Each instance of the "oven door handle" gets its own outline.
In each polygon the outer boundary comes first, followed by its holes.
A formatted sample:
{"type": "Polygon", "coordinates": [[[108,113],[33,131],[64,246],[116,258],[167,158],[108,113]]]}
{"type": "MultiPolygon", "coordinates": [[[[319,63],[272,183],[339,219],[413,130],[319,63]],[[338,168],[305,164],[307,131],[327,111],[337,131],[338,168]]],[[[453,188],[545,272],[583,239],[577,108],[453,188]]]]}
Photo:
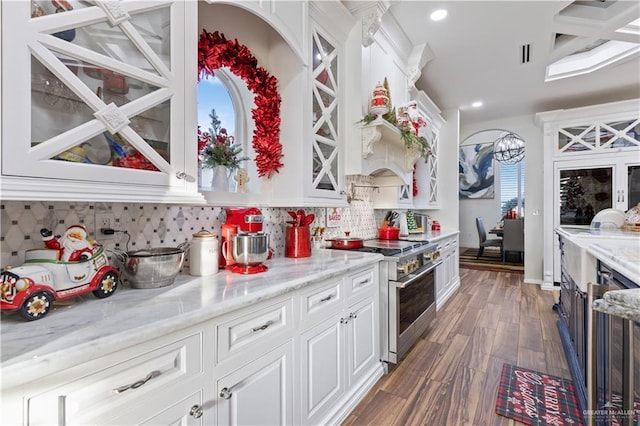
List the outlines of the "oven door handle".
{"type": "Polygon", "coordinates": [[[419,270],[417,274],[410,274],[408,280],[404,281],[389,281],[397,288],[404,289],[420,278],[425,274],[429,273],[442,263],[441,259],[440,261],[433,262],[427,269],[419,270]]]}

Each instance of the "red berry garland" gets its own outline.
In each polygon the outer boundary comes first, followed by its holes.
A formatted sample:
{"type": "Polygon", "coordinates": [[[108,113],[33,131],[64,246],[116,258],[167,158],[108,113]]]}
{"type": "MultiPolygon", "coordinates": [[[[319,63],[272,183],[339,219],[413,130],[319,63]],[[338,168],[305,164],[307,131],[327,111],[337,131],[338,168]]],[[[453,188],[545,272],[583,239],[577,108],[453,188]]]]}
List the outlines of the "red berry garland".
{"type": "Polygon", "coordinates": [[[230,41],[218,32],[210,33],[203,29],[200,37],[198,47],[198,79],[206,75],[214,76],[214,70],[226,66],[236,75],[244,80],[248,88],[255,96],[254,100],[256,107],[252,109],[252,117],[255,123],[252,145],[257,155],[255,160],[259,177],[265,177],[269,178],[283,166],[282,159],[282,145],[279,141],[280,111],[281,100],[277,90],[277,79],[269,74],[263,67],[259,67],[257,60],[246,46],[239,44],[237,39],[230,41]]]}

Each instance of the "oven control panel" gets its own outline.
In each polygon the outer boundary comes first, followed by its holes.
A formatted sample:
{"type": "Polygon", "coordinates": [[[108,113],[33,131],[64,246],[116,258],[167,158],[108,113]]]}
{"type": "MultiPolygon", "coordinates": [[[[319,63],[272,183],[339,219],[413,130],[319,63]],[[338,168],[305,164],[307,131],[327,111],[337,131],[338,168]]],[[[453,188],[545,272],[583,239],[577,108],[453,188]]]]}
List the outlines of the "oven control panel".
{"type": "Polygon", "coordinates": [[[424,253],[423,256],[424,260],[430,262],[437,260],[439,257],[440,259],[441,254],[439,250],[435,250],[433,251],[424,253]]]}
{"type": "Polygon", "coordinates": [[[398,265],[397,270],[399,275],[405,275],[410,273],[420,268],[421,264],[420,260],[418,258],[414,258],[414,259],[407,260],[402,262],[399,262],[398,265]]]}

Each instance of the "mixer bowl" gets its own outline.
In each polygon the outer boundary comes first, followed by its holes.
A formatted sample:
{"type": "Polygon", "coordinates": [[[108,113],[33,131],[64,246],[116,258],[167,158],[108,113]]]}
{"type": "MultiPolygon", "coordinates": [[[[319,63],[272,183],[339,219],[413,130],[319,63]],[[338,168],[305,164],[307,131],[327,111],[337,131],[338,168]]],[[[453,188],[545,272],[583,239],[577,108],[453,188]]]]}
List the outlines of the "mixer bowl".
{"type": "Polygon", "coordinates": [[[268,258],[269,250],[269,235],[264,233],[241,233],[232,235],[232,256],[234,261],[239,265],[252,266],[256,266],[261,264],[268,258]]]}

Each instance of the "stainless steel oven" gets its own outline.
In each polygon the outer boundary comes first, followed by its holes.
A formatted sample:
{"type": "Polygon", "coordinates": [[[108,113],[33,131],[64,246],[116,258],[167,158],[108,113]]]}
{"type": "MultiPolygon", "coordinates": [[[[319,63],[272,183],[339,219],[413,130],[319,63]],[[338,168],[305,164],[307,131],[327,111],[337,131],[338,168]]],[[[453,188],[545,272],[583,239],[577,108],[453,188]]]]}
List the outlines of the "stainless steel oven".
{"type": "Polygon", "coordinates": [[[435,301],[435,282],[436,268],[441,262],[441,260],[428,262],[413,272],[402,276],[395,280],[388,281],[388,289],[389,301],[388,305],[389,319],[389,341],[386,361],[396,363],[406,354],[424,332],[429,328],[435,317],[436,310],[435,301]]]}
{"type": "Polygon", "coordinates": [[[436,268],[441,262],[437,244],[422,240],[415,241],[401,240],[366,240],[363,247],[355,250],[384,254],[380,269],[381,359],[386,362],[396,364],[430,326],[435,316],[435,296],[436,268]]]}

